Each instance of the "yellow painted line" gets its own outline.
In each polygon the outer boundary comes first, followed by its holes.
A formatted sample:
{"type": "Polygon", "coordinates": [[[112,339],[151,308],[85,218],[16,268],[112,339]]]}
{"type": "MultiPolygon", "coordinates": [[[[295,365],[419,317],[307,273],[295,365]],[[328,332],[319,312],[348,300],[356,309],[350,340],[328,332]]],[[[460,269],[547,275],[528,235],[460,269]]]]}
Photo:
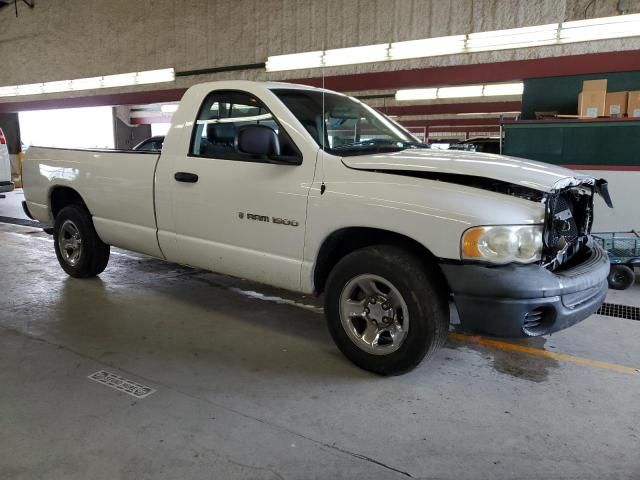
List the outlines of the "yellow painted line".
{"type": "Polygon", "coordinates": [[[636,375],[640,374],[640,369],[635,368],[602,361],[589,359],[568,354],[550,351],[488,338],[480,336],[450,332],[448,336],[452,339],[508,351],[513,351],[543,357],[590,367],[604,369],[621,373],[636,375]]]}

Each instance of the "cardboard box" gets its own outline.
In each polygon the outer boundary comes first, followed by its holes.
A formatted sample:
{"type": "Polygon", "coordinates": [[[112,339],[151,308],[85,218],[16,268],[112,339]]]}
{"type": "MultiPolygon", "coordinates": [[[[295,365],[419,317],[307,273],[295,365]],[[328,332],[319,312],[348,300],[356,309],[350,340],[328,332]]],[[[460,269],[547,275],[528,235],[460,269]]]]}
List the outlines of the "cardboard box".
{"type": "Polygon", "coordinates": [[[627,113],[628,117],[633,117],[640,118],[640,91],[629,91],[628,96],[627,113]]]}
{"type": "Polygon", "coordinates": [[[614,117],[621,117],[625,116],[627,112],[628,100],[628,92],[609,92],[606,94],[605,109],[605,116],[614,117]]]}
{"type": "Polygon", "coordinates": [[[602,79],[600,80],[589,80],[583,82],[582,92],[579,94],[578,103],[578,115],[582,117],[599,117],[605,115],[606,91],[607,87],[607,79],[602,79]]]}

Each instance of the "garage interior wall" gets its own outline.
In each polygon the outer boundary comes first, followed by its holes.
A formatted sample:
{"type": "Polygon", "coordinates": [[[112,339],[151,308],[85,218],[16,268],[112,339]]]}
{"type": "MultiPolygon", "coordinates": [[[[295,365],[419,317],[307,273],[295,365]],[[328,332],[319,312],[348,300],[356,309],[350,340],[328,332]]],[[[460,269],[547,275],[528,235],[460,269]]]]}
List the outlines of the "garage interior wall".
{"type": "Polygon", "coordinates": [[[115,149],[129,150],[152,135],[151,130],[151,125],[130,125],[122,120],[122,116],[118,115],[117,108],[113,107],[113,119],[114,143],[115,149]]]}
{"type": "MultiPolygon", "coordinates": [[[[0,57],[6,67],[0,71],[0,85],[25,84],[171,67],[181,71],[264,62],[269,55],[301,52],[323,48],[336,48],[510,28],[619,14],[620,3],[616,0],[461,0],[453,2],[434,0],[330,0],[323,2],[307,0],[128,0],[68,0],[63,2],[38,2],[33,10],[18,2],[19,15],[16,19],[13,7],[0,9],[0,57]]],[[[325,75],[482,63],[640,48],[640,39],[634,38],[525,49],[457,55],[325,69],[325,75]]],[[[238,78],[279,80],[321,75],[318,70],[298,71],[293,78],[291,72],[266,73],[263,68],[206,75],[181,77],[162,88],[184,87],[212,79],[238,78]]],[[[624,1],[626,13],[640,13],[640,0],[624,1]]],[[[158,89],[157,85],[109,89],[116,92],[158,89]]],[[[40,95],[39,99],[92,94],[88,91],[75,93],[40,95]]]]}

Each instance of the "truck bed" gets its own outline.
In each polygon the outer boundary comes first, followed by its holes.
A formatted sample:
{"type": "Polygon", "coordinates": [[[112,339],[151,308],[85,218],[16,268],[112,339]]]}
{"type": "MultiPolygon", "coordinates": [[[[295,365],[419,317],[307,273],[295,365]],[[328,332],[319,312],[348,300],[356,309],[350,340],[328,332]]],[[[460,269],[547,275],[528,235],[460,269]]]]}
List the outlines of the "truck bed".
{"type": "Polygon", "coordinates": [[[154,183],[155,171],[160,154],[153,152],[106,150],[89,150],[35,147],[30,147],[23,166],[24,188],[29,210],[36,219],[47,224],[52,224],[48,207],[49,199],[67,185],[77,191],[84,200],[92,216],[96,230],[105,243],[159,257],[162,256],[157,243],[154,195],[154,183]]]}

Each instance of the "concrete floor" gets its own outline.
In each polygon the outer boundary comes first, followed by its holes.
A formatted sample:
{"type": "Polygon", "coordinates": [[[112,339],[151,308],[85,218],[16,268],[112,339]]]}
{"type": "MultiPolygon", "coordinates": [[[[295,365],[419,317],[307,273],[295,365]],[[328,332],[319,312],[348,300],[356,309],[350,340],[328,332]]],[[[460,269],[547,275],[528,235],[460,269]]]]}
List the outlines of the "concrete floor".
{"type": "MultiPolygon", "coordinates": [[[[509,342],[486,347],[461,338],[451,339],[434,358],[403,377],[379,378],[355,367],[342,357],[327,334],[318,301],[235,279],[189,269],[114,249],[109,267],[98,280],[69,279],[58,266],[50,237],[35,228],[0,224],[0,479],[280,479],[323,478],[536,479],[540,478],[603,479],[640,478],[640,375],[616,366],[640,367],[640,322],[599,316],[550,337],[514,342],[537,350],[572,355],[561,359],[509,350],[509,342]],[[89,380],[86,376],[104,369],[158,390],[142,400],[89,380]]],[[[640,285],[631,290],[616,293],[609,301],[640,306],[640,285]]]]}

